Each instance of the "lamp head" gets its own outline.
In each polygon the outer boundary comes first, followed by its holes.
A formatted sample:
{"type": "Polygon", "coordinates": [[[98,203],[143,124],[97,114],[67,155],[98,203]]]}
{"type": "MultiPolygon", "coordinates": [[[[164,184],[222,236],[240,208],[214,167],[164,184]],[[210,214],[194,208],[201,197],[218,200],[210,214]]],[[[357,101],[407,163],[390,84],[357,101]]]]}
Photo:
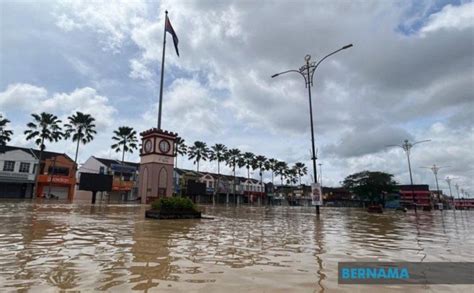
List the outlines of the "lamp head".
{"type": "Polygon", "coordinates": [[[343,47],[341,48],[343,49],[347,49],[353,46],[353,44],[349,44],[343,47]]]}
{"type": "Polygon", "coordinates": [[[304,57],[305,61],[309,62],[311,58],[311,55],[308,54],[304,57]]]}

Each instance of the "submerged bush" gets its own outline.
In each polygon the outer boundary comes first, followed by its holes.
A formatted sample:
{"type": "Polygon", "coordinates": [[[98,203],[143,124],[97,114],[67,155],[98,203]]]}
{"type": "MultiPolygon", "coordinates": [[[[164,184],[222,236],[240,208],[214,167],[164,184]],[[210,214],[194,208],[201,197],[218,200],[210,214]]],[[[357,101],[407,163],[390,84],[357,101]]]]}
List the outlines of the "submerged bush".
{"type": "Polygon", "coordinates": [[[160,199],[153,202],[152,205],[152,209],[158,210],[165,209],[191,209],[196,210],[196,208],[194,204],[189,198],[185,197],[165,197],[160,199]]]}

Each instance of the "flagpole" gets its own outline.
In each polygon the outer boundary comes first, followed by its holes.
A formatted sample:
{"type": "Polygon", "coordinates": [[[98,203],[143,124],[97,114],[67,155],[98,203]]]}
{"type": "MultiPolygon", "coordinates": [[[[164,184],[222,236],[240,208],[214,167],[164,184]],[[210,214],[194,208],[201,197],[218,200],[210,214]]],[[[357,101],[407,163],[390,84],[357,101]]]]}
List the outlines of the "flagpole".
{"type": "Polygon", "coordinates": [[[158,123],[157,125],[158,129],[161,129],[161,122],[162,104],[163,90],[164,70],[165,57],[166,39],[166,20],[168,12],[166,9],[165,14],[165,18],[164,33],[163,46],[162,57],[161,72],[160,91],[159,101],[158,118],[158,123]]]}

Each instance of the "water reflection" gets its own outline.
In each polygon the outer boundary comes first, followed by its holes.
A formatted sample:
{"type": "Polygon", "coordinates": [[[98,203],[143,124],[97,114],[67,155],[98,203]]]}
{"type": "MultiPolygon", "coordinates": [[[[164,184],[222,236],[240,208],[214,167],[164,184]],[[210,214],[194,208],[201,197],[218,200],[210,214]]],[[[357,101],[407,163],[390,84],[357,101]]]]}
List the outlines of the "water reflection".
{"type": "MultiPolygon", "coordinates": [[[[353,291],[353,287],[337,287],[337,262],[362,260],[401,261],[474,261],[471,251],[474,244],[473,228],[468,223],[474,218],[470,212],[421,212],[417,214],[394,212],[373,215],[357,209],[323,209],[320,218],[316,217],[312,208],[290,207],[203,207],[206,213],[214,216],[214,220],[157,221],[144,219],[145,206],[108,205],[98,206],[21,202],[0,203],[0,286],[2,290],[39,291],[79,290],[84,291],[200,291],[249,291],[312,292],[353,291]]],[[[418,288],[443,292],[451,290],[457,292],[464,287],[426,286],[418,288]]],[[[390,287],[381,287],[375,291],[397,289],[390,287]]]]}

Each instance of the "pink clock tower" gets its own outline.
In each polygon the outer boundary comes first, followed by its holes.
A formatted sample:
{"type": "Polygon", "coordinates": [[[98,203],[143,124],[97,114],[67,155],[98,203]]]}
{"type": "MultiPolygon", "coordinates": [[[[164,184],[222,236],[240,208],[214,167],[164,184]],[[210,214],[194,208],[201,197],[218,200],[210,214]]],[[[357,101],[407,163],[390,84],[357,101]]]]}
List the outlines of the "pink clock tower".
{"type": "Polygon", "coordinates": [[[173,192],[173,175],[175,151],[175,141],[178,134],[166,131],[156,128],[141,132],[142,142],[142,147],[140,151],[139,188],[138,192],[143,204],[150,203],[159,198],[172,196],[173,192]]]}

